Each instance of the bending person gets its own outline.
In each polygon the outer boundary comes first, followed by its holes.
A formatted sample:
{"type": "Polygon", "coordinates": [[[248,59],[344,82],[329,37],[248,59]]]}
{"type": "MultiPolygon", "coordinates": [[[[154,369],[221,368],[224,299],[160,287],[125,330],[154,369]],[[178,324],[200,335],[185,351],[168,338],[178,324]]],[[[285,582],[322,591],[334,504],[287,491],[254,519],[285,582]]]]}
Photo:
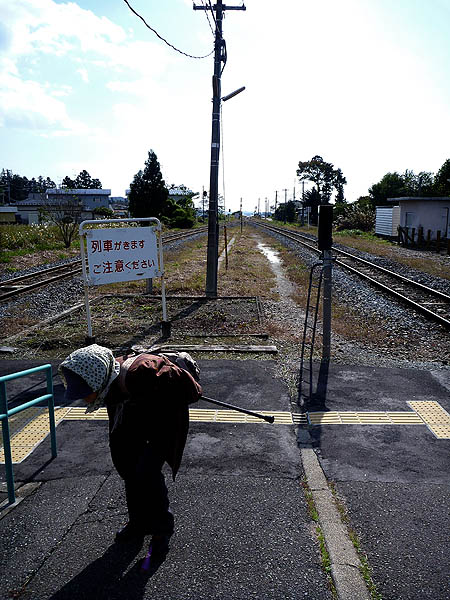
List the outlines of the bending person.
{"type": "Polygon", "coordinates": [[[69,400],[84,399],[88,404],[87,413],[106,404],[109,420],[109,437],[112,462],[124,481],[129,520],[126,526],[116,534],[116,541],[127,541],[143,539],[145,535],[152,535],[151,547],[153,555],[167,553],[169,539],[174,529],[174,519],[169,507],[168,495],[162,468],[166,461],[171,468],[174,480],[180,465],[189,427],[188,405],[200,398],[202,391],[198,381],[199,370],[196,364],[189,355],[182,353],[178,355],[154,355],[146,353],[115,358],[108,348],[94,344],[74,351],[60,364],[59,371],[66,389],[65,398],[69,400]]]}

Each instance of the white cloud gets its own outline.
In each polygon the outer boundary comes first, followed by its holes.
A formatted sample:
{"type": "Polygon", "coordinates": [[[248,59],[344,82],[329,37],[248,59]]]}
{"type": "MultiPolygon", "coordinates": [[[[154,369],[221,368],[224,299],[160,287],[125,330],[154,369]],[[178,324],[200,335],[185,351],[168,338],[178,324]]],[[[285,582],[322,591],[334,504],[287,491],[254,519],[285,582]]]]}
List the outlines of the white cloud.
{"type": "Polygon", "coordinates": [[[109,88],[114,91],[132,92],[136,94],[151,86],[151,78],[162,73],[172,59],[161,45],[133,40],[125,30],[105,17],[98,17],[92,11],[83,9],[73,2],[58,4],[50,0],[23,0],[11,4],[0,0],[3,21],[0,33],[0,48],[4,49],[5,58],[2,62],[1,107],[1,123],[5,126],[36,131],[46,135],[85,134],[88,127],[70,116],[69,109],[62,99],[70,94],[71,86],[59,83],[47,65],[46,71],[40,70],[40,59],[54,61],[54,70],[59,73],[64,59],[64,75],[70,74],[70,64],[73,63],[73,75],[77,73],[85,84],[91,83],[87,66],[103,70],[107,73],[129,77],[131,73],[137,77],[138,86],[119,80],[110,84],[109,88]],[[52,85],[44,85],[41,81],[53,76],[52,85]]]}
{"type": "Polygon", "coordinates": [[[80,68],[76,70],[80,75],[84,83],[89,83],[89,79],[88,72],[86,68],[80,68]]]}
{"type": "Polygon", "coordinates": [[[67,113],[65,104],[53,96],[69,91],[65,88],[52,90],[50,84],[41,84],[35,81],[22,79],[18,76],[16,67],[9,61],[0,61],[0,81],[2,82],[0,90],[0,124],[4,127],[33,130],[35,133],[47,135],[52,132],[56,134],[87,134],[87,127],[79,121],[70,118],[67,113]]]}

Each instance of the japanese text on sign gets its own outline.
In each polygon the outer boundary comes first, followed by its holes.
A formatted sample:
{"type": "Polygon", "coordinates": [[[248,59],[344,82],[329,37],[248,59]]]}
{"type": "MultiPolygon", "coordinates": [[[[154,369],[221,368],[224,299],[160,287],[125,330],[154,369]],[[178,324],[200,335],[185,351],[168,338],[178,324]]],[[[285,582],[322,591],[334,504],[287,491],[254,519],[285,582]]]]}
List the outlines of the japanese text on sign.
{"type": "Polygon", "coordinates": [[[152,227],[134,227],[130,228],[104,229],[88,230],[86,234],[89,272],[89,284],[100,285],[110,283],[152,278],[160,276],[158,268],[158,254],[156,234],[152,227]]]}

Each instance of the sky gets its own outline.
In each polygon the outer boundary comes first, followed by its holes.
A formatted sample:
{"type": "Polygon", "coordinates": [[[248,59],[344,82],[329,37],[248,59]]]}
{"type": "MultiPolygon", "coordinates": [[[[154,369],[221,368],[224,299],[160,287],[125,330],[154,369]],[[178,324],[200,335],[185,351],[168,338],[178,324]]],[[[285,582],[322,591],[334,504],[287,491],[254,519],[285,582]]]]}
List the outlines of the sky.
{"type": "MultiPolygon", "coordinates": [[[[277,191],[278,201],[300,196],[302,187],[295,175],[298,163],[319,155],[341,169],[348,182],[344,192],[349,203],[363,195],[388,172],[437,171],[450,155],[450,0],[245,0],[246,11],[226,11],[223,27],[228,59],[222,75],[222,96],[244,85],[245,91],[222,104],[222,152],[219,174],[219,191],[225,198],[226,210],[238,210],[241,198],[246,212],[273,202],[277,191]]],[[[49,176],[59,185],[65,175],[73,176],[85,169],[116,196],[124,196],[136,172],[143,168],[150,148],[157,154],[165,184],[185,185],[195,192],[209,189],[213,58],[195,59],[186,57],[165,44],[132,13],[123,0],[0,0],[0,167],[28,177],[49,176]]],[[[213,51],[213,34],[204,11],[194,11],[191,0],[129,0],[134,9],[165,39],[185,53],[201,56],[213,51]]],[[[228,5],[241,6],[242,0],[227,0],[228,5]]]]}

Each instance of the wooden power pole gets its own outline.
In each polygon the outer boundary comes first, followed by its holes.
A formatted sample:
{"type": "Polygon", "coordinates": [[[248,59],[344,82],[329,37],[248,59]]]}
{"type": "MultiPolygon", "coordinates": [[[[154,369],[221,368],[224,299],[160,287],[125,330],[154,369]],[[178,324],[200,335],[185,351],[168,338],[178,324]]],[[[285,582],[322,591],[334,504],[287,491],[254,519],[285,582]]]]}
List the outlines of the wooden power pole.
{"type": "Polygon", "coordinates": [[[222,0],[216,0],[214,7],[210,4],[198,6],[194,4],[193,10],[212,10],[215,24],[215,41],[213,87],[212,129],[211,144],[210,179],[209,209],[208,218],[208,242],[207,257],[206,296],[217,296],[218,257],[219,237],[218,204],[218,186],[220,143],[220,116],[221,94],[221,75],[226,62],[226,49],[222,34],[222,27],[223,15],[226,10],[246,10],[245,6],[225,6],[222,0]]]}

